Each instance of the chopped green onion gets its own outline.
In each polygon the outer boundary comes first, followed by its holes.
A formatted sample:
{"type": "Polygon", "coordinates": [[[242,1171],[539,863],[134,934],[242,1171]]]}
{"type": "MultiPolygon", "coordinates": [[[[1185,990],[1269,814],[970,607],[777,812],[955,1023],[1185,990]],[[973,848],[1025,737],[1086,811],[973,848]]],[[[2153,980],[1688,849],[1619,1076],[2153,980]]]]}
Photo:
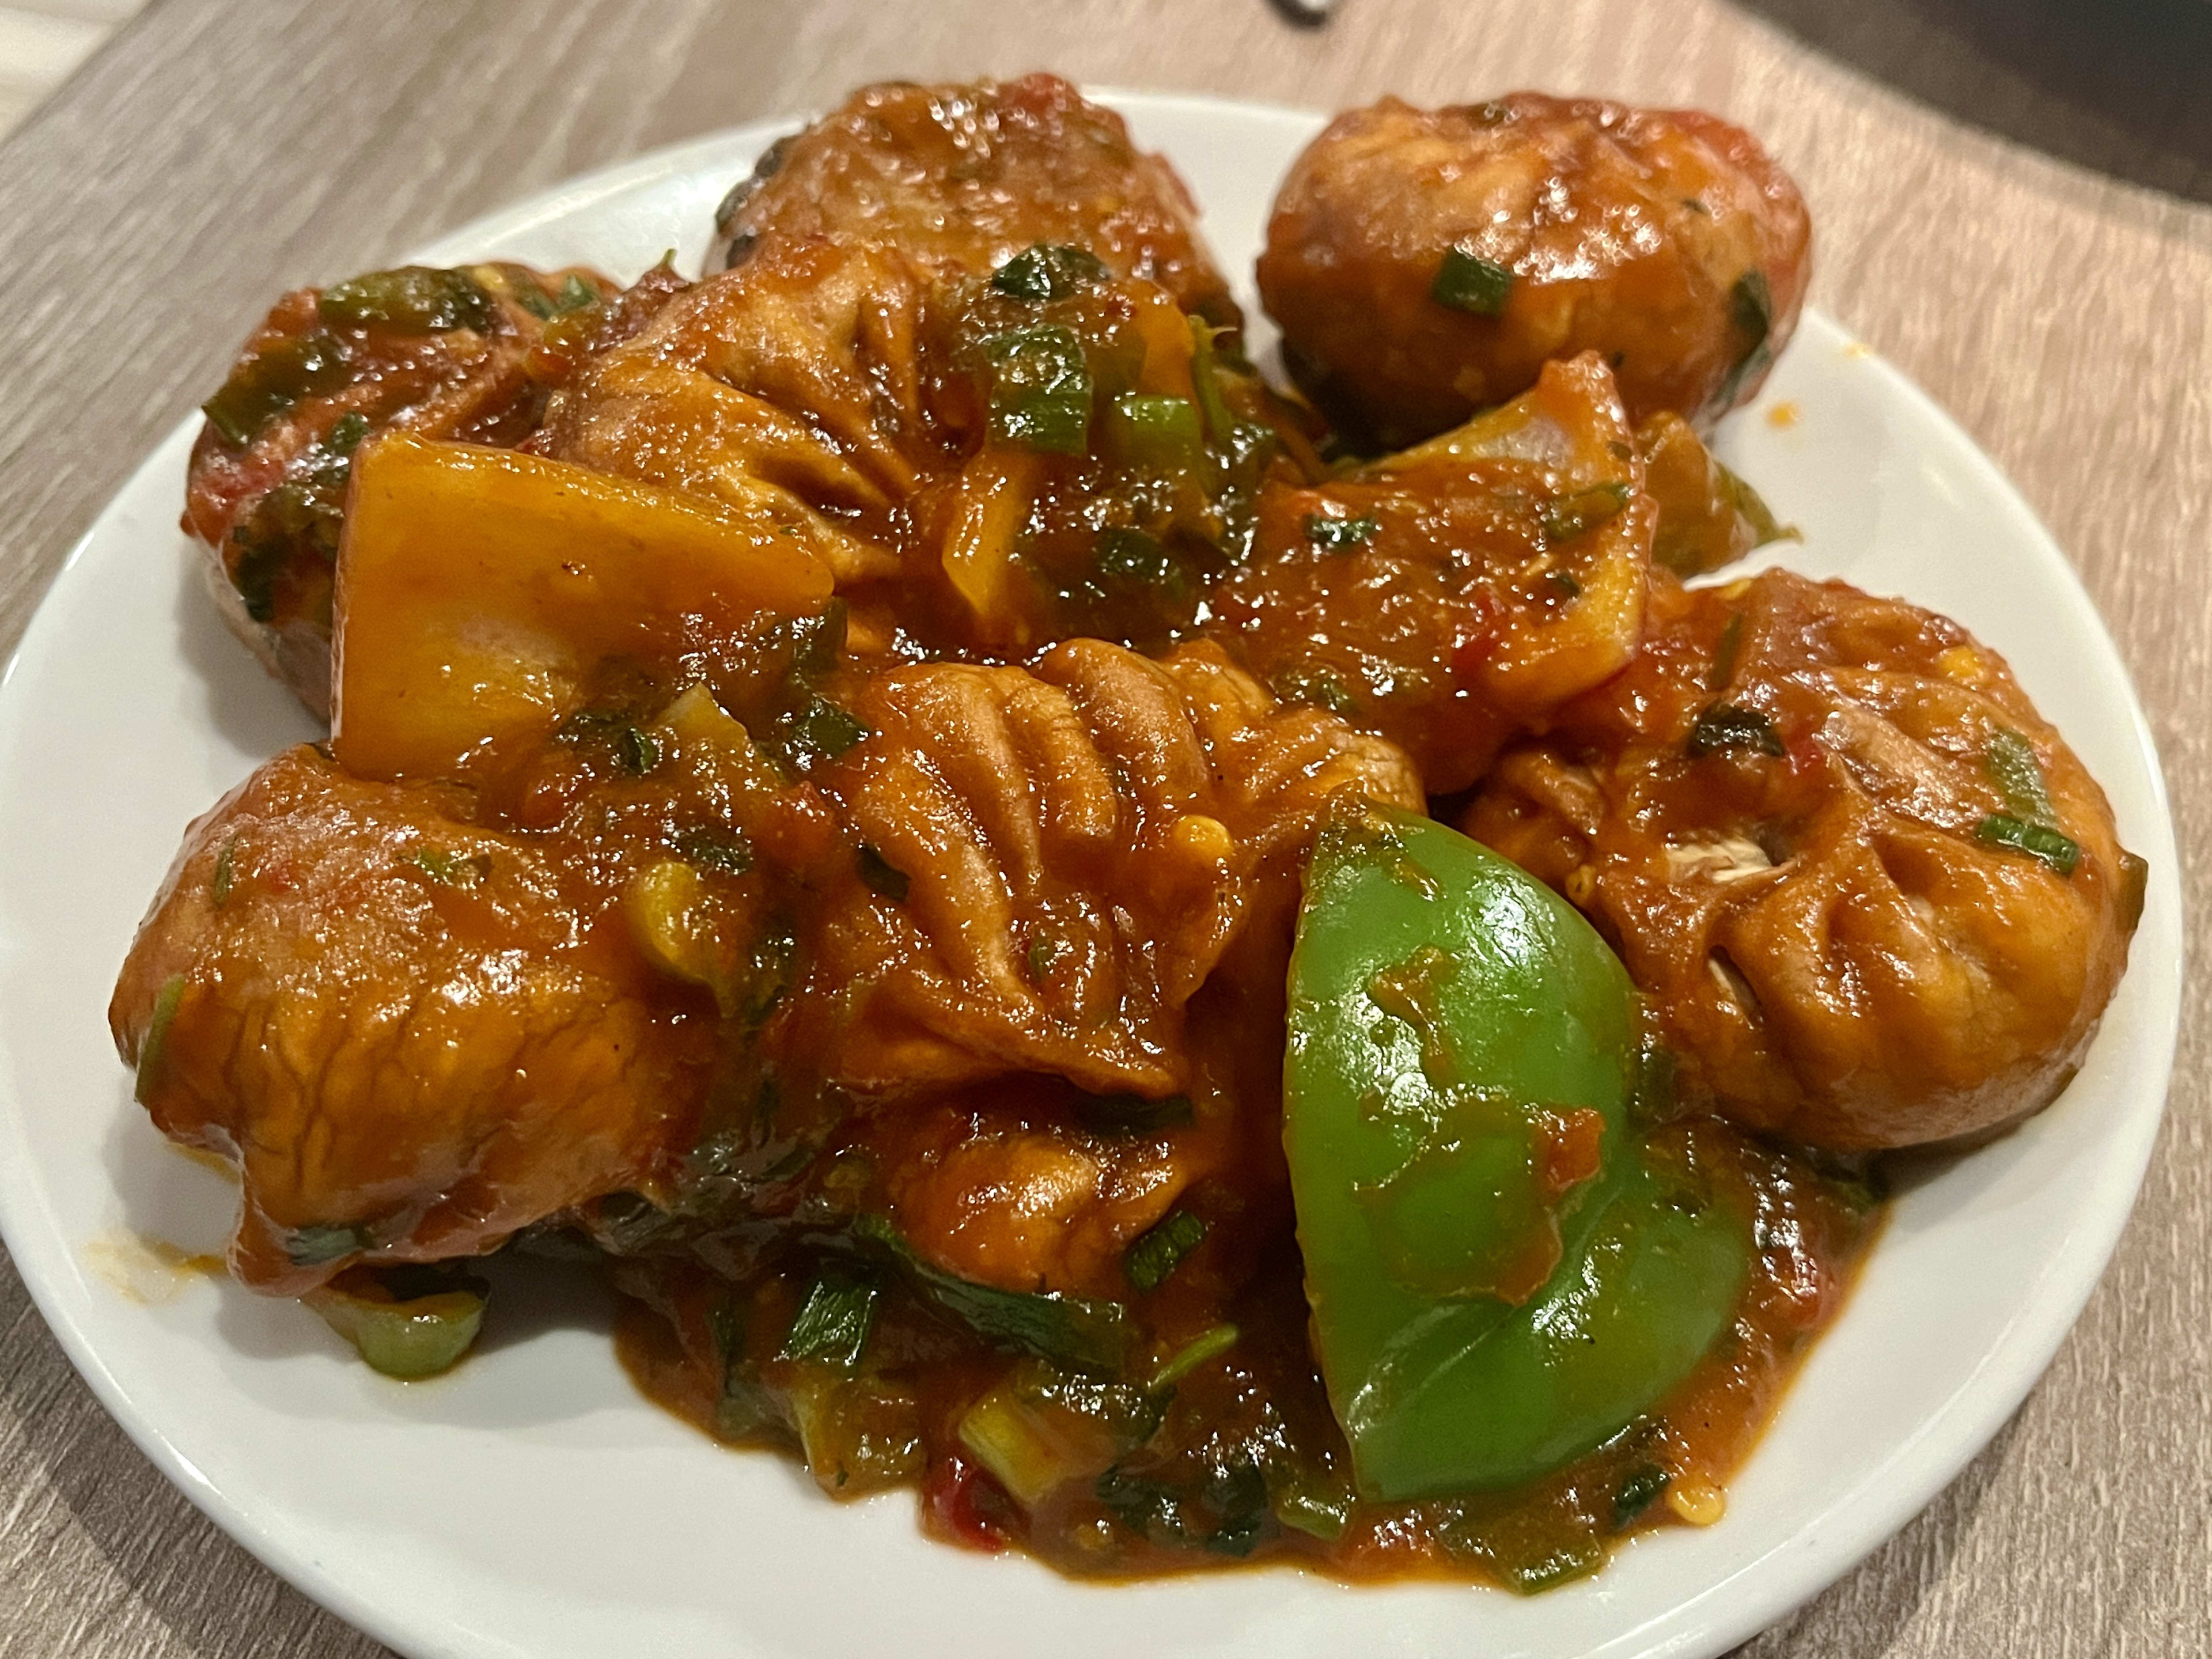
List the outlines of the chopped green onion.
{"type": "Polygon", "coordinates": [[[745,1328],[750,1322],[750,1303],[740,1304],[732,1295],[716,1304],[708,1314],[709,1334],[721,1364],[722,1373],[715,1406],[714,1432],[725,1440],[737,1440],[750,1435],[786,1430],[783,1416],[746,1352],[745,1328]]]}
{"type": "Polygon", "coordinates": [[[1613,1531],[1624,1531],[1662,1494],[1670,1480],[1668,1471],[1655,1463],[1644,1462],[1635,1465],[1626,1473],[1614,1495],[1611,1522],[1613,1531]]]}
{"type": "Polygon", "coordinates": [[[872,844],[862,842],[858,848],[856,861],[860,879],[870,889],[896,902],[902,902],[908,896],[910,882],[907,874],[893,866],[872,844]]]}
{"type": "Polygon", "coordinates": [[[628,726],[617,737],[615,749],[617,762],[626,772],[641,775],[649,772],[658,764],[661,753],[661,744],[653,734],[636,726],[628,726]]]}
{"type": "Polygon", "coordinates": [[[2044,773],[2032,744],[2020,733],[2002,728],[1991,736],[1984,758],[1987,772],[2017,817],[2027,823],[2055,827],[2056,820],[2044,773]]]}
{"type": "Polygon", "coordinates": [[[492,862],[487,854],[465,855],[445,849],[419,845],[410,850],[409,860],[437,883],[467,889],[490,877],[492,862]]]}
{"type": "Polygon", "coordinates": [[[185,975],[178,973],[165,980],[155,994],[134,1076],[134,1098],[138,1103],[146,1105],[161,1065],[170,1030],[179,1009],[186,984],[185,975]]]}
{"type": "Polygon", "coordinates": [[[1236,1325],[1224,1322],[1210,1328],[1183,1346],[1156,1371],[1147,1387],[1155,1394],[1170,1388],[1207,1363],[1229,1352],[1239,1340],[1240,1333],[1236,1325]]]}
{"type": "Polygon", "coordinates": [[[1188,319],[1194,345],[1192,368],[1194,386],[1207,436],[1215,445],[1227,447],[1237,424],[1219,384],[1219,355],[1215,343],[1218,331],[1195,316],[1188,319]]]}
{"type": "Polygon", "coordinates": [[[1782,526],[1758,490],[1715,457],[1711,460],[1720,494],[1751,532],[1753,549],[1782,539],[1802,539],[1801,532],[1782,526]]]}
{"type": "Polygon", "coordinates": [[[1515,274],[1510,269],[1491,262],[1466,249],[1455,246],[1447,249],[1430,290],[1431,300],[1449,307],[1477,315],[1495,317],[1502,313],[1515,283],[1515,274]]]}
{"type": "Polygon", "coordinates": [[[1754,267],[1738,278],[1730,294],[1731,322],[1737,334],[1747,343],[1716,397],[1712,406],[1723,409],[1734,404],[1744,382],[1763,369],[1771,355],[1769,349],[1772,321],[1771,289],[1763,272],[1754,267]]]}
{"type": "Polygon", "coordinates": [[[1116,397],[1108,407],[1106,431],[1109,446],[1115,453],[1131,460],[1168,469],[1182,469],[1194,464],[1204,448],[1200,410],[1189,399],[1174,396],[1125,393],[1116,397]]]}
{"type": "Polygon", "coordinates": [[[1748,337],[1754,349],[1765,344],[1771,326],[1772,307],[1771,288],[1763,272],[1754,267],[1740,277],[1731,290],[1731,319],[1737,330],[1748,337]]]}
{"type": "Polygon", "coordinates": [[[238,836],[234,835],[227,840],[219,852],[212,874],[210,887],[212,905],[219,910],[227,903],[233,890],[234,872],[234,862],[238,836]]]}
{"type": "Polygon", "coordinates": [[[1266,1471],[1271,1508],[1279,1525],[1329,1542],[1340,1537],[1350,1518],[1356,1498],[1348,1484],[1337,1471],[1271,1461],[1266,1471]]]}
{"type": "Polygon", "coordinates": [[[684,831],[676,837],[673,848],[686,862],[732,875],[744,875],[752,867],[754,854],[743,831],[703,827],[684,831]]]}
{"type": "Polygon", "coordinates": [[[1984,844],[2006,848],[2038,859],[2062,876],[2070,876],[2079,863],[2081,850],[2078,843],[2061,831],[2047,825],[2027,823],[2008,815],[1996,814],[1984,817],[1977,827],[1977,838],[1984,844]]]}
{"type": "Polygon", "coordinates": [[[824,1264],[813,1279],[776,1358],[787,1360],[825,1360],[849,1371],[857,1364],[872,1331],[881,1292],[881,1280],[875,1273],[834,1261],[824,1264]]]}
{"type": "Polygon", "coordinates": [[[1580,597],[1583,590],[1580,581],[1571,573],[1563,569],[1553,568],[1545,572],[1543,579],[1547,586],[1564,600],[1571,601],[1580,597]]]}
{"type": "Polygon", "coordinates": [[[369,1247],[373,1242],[368,1228],[362,1225],[313,1224],[289,1230],[284,1239],[286,1258],[294,1265],[302,1267],[321,1266],[369,1247]]]}
{"type": "Polygon", "coordinates": [[[1541,515],[1541,526],[1547,542],[1558,543],[1575,540],[1617,517],[1627,506],[1632,491],[1625,483],[1607,483],[1559,497],[1547,505],[1541,515]]]}
{"type": "Polygon", "coordinates": [[[359,1294],[332,1283],[309,1292],[304,1299],[331,1328],[351,1343],[374,1370],[397,1380],[416,1381],[447,1371],[467,1352],[479,1334],[489,1290],[482,1279],[446,1274],[424,1275],[428,1283],[437,1287],[416,1295],[359,1294]]]}
{"type": "Polygon", "coordinates": [[[1059,324],[1042,324],[989,337],[981,348],[993,369],[989,426],[994,440],[1046,453],[1081,455],[1086,448],[1094,386],[1081,340],[1073,330],[1059,324]]]}
{"type": "Polygon", "coordinates": [[[1035,304],[1068,297],[1080,289],[1104,280],[1110,275],[1106,266],[1089,251],[1073,246],[1039,243],[1016,255],[1000,266],[990,279],[990,288],[1003,295],[1035,304]]]}
{"type": "Polygon", "coordinates": [[[962,1415],[957,1429],[961,1444],[1024,1510],[1035,1508],[1054,1487],[1085,1473],[1063,1437],[1051,1433],[1038,1414],[1004,1384],[984,1394],[962,1415]]]}
{"type": "Polygon", "coordinates": [[[818,695],[811,696],[797,711],[777,722],[771,740],[801,772],[817,763],[836,759],[869,735],[869,727],[841,706],[818,695]]]}
{"type": "Polygon", "coordinates": [[[1307,541],[1334,551],[1346,552],[1370,540],[1379,530],[1378,521],[1371,516],[1343,517],[1319,514],[1306,515],[1303,524],[1307,541]]]}
{"type": "Polygon", "coordinates": [[[322,441],[320,449],[333,460],[347,459],[369,433],[371,422],[365,414],[355,410],[342,416],[322,441]]]}
{"type": "Polygon", "coordinates": [[[1048,935],[1040,934],[1030,940],[1025,953],[1025,966],[1031,983],[1041,984],[1047,979],[1065,948],[1061,941],[1048,935]]]}
{"type": "Polygon", "coordinates": [[[343,326],[388,328],[404,332],[434,332],[463,329],[489,332],[496,314],[495,302],[483,288],[464,271],[410,265],[352,277],[323,290],[318,300],[318,312],[325,322],[343,326]]]}
{"type": "Polygon", "coordinates": [[[572,273],[566,276],[553,299],[556,315],[565,315],[585,308],[599,302],[600,296],[597,289],[578,275],[572,273]]]}
{"type": "Polygon", "coordinates": [[[333,392],[346,384],[352,372],[341,342],[325,331],[319,330],[297,338],[275,343],[235,367],[222,388],[202,405],[203,412],[222,437],[235,447],[252,442],[267,424],[304,397],[333,392]]]}
{"type": "Polygon", "coordinates": [[[1357,711],[1357,700],[1343,683],[1327,671],[1308,665],[1294,665],[1279,671],[1269,679],[1269,688],[1279,702],[1325,708],[1341,715],[1350,715],[1357,711]]]}
{"type": "Polygon", "coordinates": [[[1079,1298],[1053,1291],[1014,1292],[964,1279],[928,1263],[906,1243],[886,1217],[864,1213],[853,1222],[854,1234],[886,1251],[901,1270],[934,1305],[990,1344],[1006,1351],[1033,1354],[1090,1370],[1119,1371],[1127,1346],[1127,1310],[1118,1302],[1079,1298]]]}
{"type": "Polygon", "coordinates": [[[1195,1119],[1189,1096],[1179,1092],[1154,1101],[1131,1093],[1104,1095],[1085,1094],[1078,1097],[1075,1114],[1085,1127],[1097,1133],[1121,1134],[1153,1134],[1166,1129],[1189,1126],[1195,1119]]]}
{"type": "Polygon", "coordinates": [[[1204,1238],[1208,1230],[1204,1220],[1187,1211],[1176,1210],[1128,1246],[1122,1259],[1125,1276],[1138,1291],[1147,1292],[1156,1289],[1204,1238]]]}
{"type": "Polygon", "coordinates": [[[1721,750],[1748,749],[1778,758],[1786,755],[1786,748],[1769,719],[1759,711],[1734,705],[1717,704],[1701,714],[1691,731],[1686,745],[1689,755],[1700,757],[1721,750]]]}
{"type": "Polygon", "coordinates": [[[1101,575],[1156,587],[1169,583],[1176,572],[1174,562],[1158,540],[1144,532],[1131,528],[1113,528],[1100,532],[1096,543],[1095,562],[1101,575]]]}

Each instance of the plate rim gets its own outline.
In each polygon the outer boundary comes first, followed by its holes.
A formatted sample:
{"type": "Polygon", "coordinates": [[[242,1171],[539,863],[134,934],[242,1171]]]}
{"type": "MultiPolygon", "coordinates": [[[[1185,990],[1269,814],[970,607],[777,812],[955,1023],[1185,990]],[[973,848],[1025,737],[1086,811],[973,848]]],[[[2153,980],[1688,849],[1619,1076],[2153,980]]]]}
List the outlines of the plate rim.
{"type": "MultiPolygon", "coordinates": [[[[2155,968],[2173,981],[2171,995],[2142,1012],[2155,1065],[2156,1109],[2125,1121],[2132,1133],[2100,1168],[2113,1195],[2092,1209],[2031,1300],[1951,1395],[1838,1499],[1820,1538],[1792,1534],[1651,1619],[1605,1640],[1595,1656],[1717,1654],[1770,1626],[1839,1581],[1936,1499],[2021,1406],[2078,1322],[2128,1224],[2166,1117],[2187,968],[2187,893],[2182,886],[2174,818],[2161,757],[2133,675],[2081,574],[2014,483],[1947,409],[1885,357],[1860,346],[1886,397],[1910,406],[2014,522],[2022,550],[2069,589],[2125,692],[2128,732],[2148,784],[2157,844],[2146,849],[2170,890],[2173,955],[2155,968]],[[1911,1456],[1911,1479],[1882,1479],[1911,1456]],[[1733,1592],[1736,1599],[1708,1614],[1708,1605],[1733,1592]]],[[[0,1159],[0,1231],[32,1301],[74,1367],[133,1444],[197,1509],[270,1571],[353,1627],[402,1653],[477,1659],[484,1650],[442,1641],[438,1632],[355,1589],[305,1545],[296,1544],[201,1470],[144,1413],[61,1298],[66,1281],[50,1269],[39,1232],[62,1244],[60,1220],[28,1171],[24,1108],[12,1083],[0,1083],[0,1127],[15,1156],[0,1159]]],[[[811,117],[802,112],[757,119],[676,142],[561,181],[444,232],[409,257],[432,261],[468,258],[464,244],[506,238],[652,183],[694,172],[749,145],[755,149],[811,117]]],[[[162,437],[108,499],[48,580],[0,675],[0,707],[51,618],[51,596],[82,560],[117,505],[151,471],[178,465],[199,422],[196,411],[162,437]]],[[[1262,118],[1316,131],[1330,116],[1291,105],[1092,84],[1085,94],[1130,116],[1262,118]]],[[[1850,331],[1821,309],[1806,307],[1796,343],[1858,344],[1850,331]]],[[[2154,970],[2130,952],[2130,972],[2154,970]]]]}

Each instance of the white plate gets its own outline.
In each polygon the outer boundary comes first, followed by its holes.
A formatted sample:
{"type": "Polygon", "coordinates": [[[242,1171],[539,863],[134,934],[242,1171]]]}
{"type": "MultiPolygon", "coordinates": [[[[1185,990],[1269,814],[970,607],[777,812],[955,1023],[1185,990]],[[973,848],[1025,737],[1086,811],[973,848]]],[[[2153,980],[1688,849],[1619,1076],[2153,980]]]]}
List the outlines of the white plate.
{"type": "MultiPolygon", "coordinates": [[[[33,622],[0,692],[0,1216],[16,1265],[76,1366],[149,1456],[218,1523],[307,1593],[409,1656],[1008,1656],[1603,1655],[1713,1655],[1753,1633],[1834,1579],[1927,1503],[2015,1408],[2076,1316],[2124,1222],[2160,1119],[2176,1031],[2182,939],[2174,847],[2155,754],[2118,658],[2072,571],[2016,494],[1944,414],[1825,318],[1809,315],[1758,405],[1728,423],[1721,449],[1808,538],[1786,562],[1944,610],[2002,652],[2111,794],[2124,841],[2151,860],[2150,896],[2129,973],[2084,1068],[2059,1103],[2014,1135],[1931,1174],[1902,1195],[1852,1304],[1808,1364],[1716,1527],[1638,1540],[1598,1578],[1534,1600],[1436,1583],[1352,1589],[1284,1568],[1113,1587],[1077,1585],[1019,1556],[987,1558],[926,1542],[908,1494],[837,1507],[777,1458],[725,1451],[641,1401],[617,1368],[602,1320],[527,1273],[504,1285],[484,1349],[449,1379],[404,1388],[374,1377],[307,1310],[158,1266],[137,1240],[219,1249],[233,1199],[224,1178],[167,1150],[132,1103],[102,1018],[112,975],[187,821],[276,749],[312,734],[302,714],[220,628],[175,526],[190,432],[181,428],[149,459],[81,544],[33,622]]],[[[715,202],[775,128],[708,138],[573,184],[425,250],[434,263],[495,256],[635,274],[673,243],[696,268],[715,202]]],[[[1249,270],[1274,183],[1317,118],[1186,98],[1114,99],[1193,184],[1226,268],[1249,270]]]]}

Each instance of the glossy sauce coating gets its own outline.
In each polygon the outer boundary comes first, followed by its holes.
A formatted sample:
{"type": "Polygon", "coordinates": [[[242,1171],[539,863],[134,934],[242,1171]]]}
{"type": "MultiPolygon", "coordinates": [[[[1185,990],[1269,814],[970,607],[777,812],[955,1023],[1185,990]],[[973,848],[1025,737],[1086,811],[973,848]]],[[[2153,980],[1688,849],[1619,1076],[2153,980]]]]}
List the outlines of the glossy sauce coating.
{"type": "Polygon", "coordinates": [[[1286,357],[1301,383],[1335,422],[1380,448],[1417,441],[1525,390],[1547,360],[1595,350],[1613,366],[1632,422],[1664,410],[1708,421],[1752,396],[1792,331],[1809,275],[1809,220],[1796,187],[1747,132],[1699,111],[1665,112],[1521,91],[1480,104],[1422,112],[1394,98],[1340,116],[1303,154],[1279,190],[1257,273],[1263,304],[1284,331],[1286,357]]]}
{"type": "Polygon", "coordinates": [[[1036,73],[1010,82],[928,86],[896,81],[859,89],[838,109],[771,147],[719,208],[708,270],[737,267],[763,246],[796,238],[896,246],[923,264],[982,276],[1033,244],[1074,245],[1090,251],[1118,275],[1158,283],[1185,310],[1231,329],[1242,318],[1197,228],[1197,210],[1186,186],[1163,158],[1137,150],[1120,115],[1085,100],[1063,78],[1036,73]]]}
{"type": "Polygon", "coordinates": [[[2142,865],[2120,847],[2104,795],[1996,655],[1947,620],[1909,605],[1777,571],[1728,587],[1686,591],[1655,579],[1652,623],[1636,665],[1618,680],[1562,713],[1555,735],[1504,755],[1464,817],[1463,828],[1562,890],[1605,931],[1654,1005],[1692,1083],[1739,1121],[1797,1140],[1851,1152],[1941,1141],[1991,1130],[2046,1103],[2069,1077],[2121,973],[2141,903],[2142,865]]]}
{"type": "Polygon", "coordinates": [[[1482,1580],[1528,1593],[1596,1571],[1621,1539],[1656,1525],[1711,1522],[1725,1510],[1725,1485],[1771,1419],[1798,1359],[1840,1311],[1884,1213],[1874,1189],[1858,1177],[1771,1152],[1710,1119],[1661,1129],[1662,1153],[1757,1218],[1758,1255],[1730,1328],[1705,1360],[1658,1409],[1555,1474],[1510,1492],[1408,1504],[1361,1500],[1352,1487],[1348,1455],[1308,1350],[1297,1259],[1285,1232],[1241,1285],[1200,1261],[1140,1302],[1146,1364],[1158,1365],[1206,1332],[1233,1324],[1234,1340],[1162,1389],[1103,1390],[1047,1364],[1009,1357],[966,1334],[894,1280],[864,1367],[827,1383],[781,1354],[779,1341],[805,1293],[807,1251],[754,1235],[742,1247],[749,1270],[733,1281],[671,1261],[627,1265],[617,1277],[630,1297],[617,1332],[623,1361],[645,1391],[712,1435],[796,1453],[829,1496],[852,1498],[906,1482],[919,1486],[924,1528],[945,1541],[985,1551],[1018,1547],[1079,1577],[1131,1577],[1289,1561],[1357,1582],[1414,1576],[1482,1580]],[[980,1463],[961,1424],[1000,1398],[1060,1426],[1054,1455],[1064,1477],[1018,1498],[980,1463]]]}
{"type": "Polygon", "coordinates": [[[332,586],[350,454],[370,434],[398,426],[429,436],[497,445],[522,443],[541,419],[548,392],[599,328],[613,283],[580,267],[544,274],[510,264],[453,271],[408,267],[283,296],[246,344],[191,452],[183,526],[206,550],[210,590],[233,629],[314,713],[328,715],[332,586]]]}

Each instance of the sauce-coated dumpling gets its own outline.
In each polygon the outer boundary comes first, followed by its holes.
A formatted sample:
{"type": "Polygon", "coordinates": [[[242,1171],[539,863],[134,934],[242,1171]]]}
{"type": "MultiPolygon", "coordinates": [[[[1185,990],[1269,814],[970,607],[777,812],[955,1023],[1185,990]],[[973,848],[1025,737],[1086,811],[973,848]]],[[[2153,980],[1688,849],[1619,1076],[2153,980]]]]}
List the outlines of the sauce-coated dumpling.
{"type": "Polygon", "coordinates": [[[1950,621],[1905,603],[1776,570],[1726,587],[1686,592],[1656,574],[1644,643],[1628,672],[1565,711],[1551,737],[1507,752],[1468,811],[1464,829],[1563,890],[1613,941],[1679,1058],[1689,1093],[1753,1128],[1845,1152],[1919,1145],[1989,1131],[2046,1105],[2070,1076],[2121,974],[2142,901],[2143,865],[2120,846],[2104,794],[1996,656],[1950,621]]]}
{"type": "Polygon", "coordinates": [[[1386,448],[1418,441],[1526,390],[1546,360],[1595,349],[1611,363],[1632,422],[1667,409],[1698,421],[1721,414],[1753,394],[1794,327],[1809,274],[1810,221],[1796,186],[1747,132],[1705,112],[1636,110],[1613,102],[1516,93],[1492,101],[1425,112],[1392,98],[1340,117],[1299,158],[1279,193],[1257,276],[1263,302],[1285,334],[1287,357],[1302,383],[1338,423],[1386,448]]]}
{"type": "Polygon", "coordinates": [[[1182,180],[1164,158],[1136,149],[1120,115],[1091,102],[1058,76],[1034,74],[1012,81],[931,86],[898,81],[861,88],[820,121],[770,147],[720,207],[708,270],[738,267],[760,246],[798,236],[895,246],[923,266],[984,275],[1037,243],[1075,246],[1093,253],[1117,275],[1158,283],[1184,308],[1219,326],[1237,326],[1242,317],[1197,228],[1197,210],[1182,180]]]}

